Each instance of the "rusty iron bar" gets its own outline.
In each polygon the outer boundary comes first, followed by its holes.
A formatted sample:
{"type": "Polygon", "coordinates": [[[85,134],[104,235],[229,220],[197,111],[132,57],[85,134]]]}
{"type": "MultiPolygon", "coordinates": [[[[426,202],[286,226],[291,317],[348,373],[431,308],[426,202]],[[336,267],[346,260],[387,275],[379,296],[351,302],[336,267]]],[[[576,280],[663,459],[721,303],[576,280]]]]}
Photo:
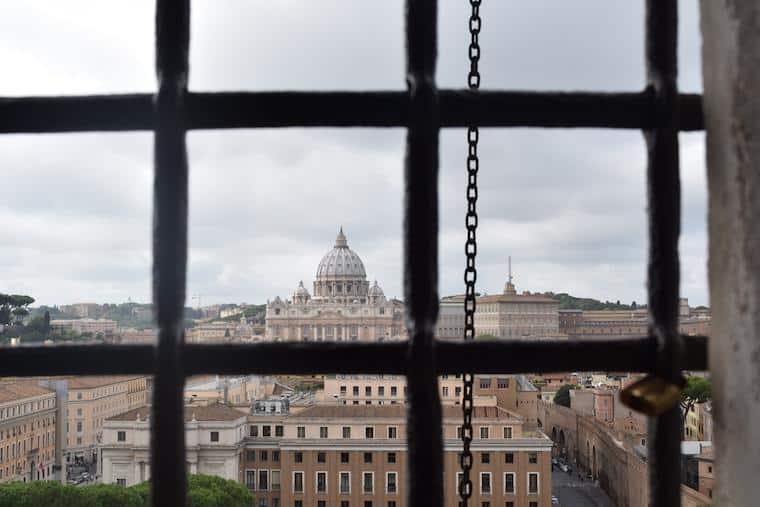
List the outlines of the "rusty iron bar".
{"type": "MultiPolygon", "coordinates": [[[[281,127],[408,127],[408,95],[404,92],[387,91],[373,92],[250,92],[186,93],[186,129],[276,128],[281,127]]],[[[464,127],[474,124],[484,127],[601,128],[642,129],[655,126],[654,97],[653,91],[608,93],[584,92],[483,91],[473,93],[466,90],[439,90],[441,127],[464,127]]],[[[120,95],[0,98],[0,133],[43,133],[153,130],[155,121],[151,94],[146,94],[120,95]]],[[[683,131],[703,130],[701,95],[682,93],[679,97],[679,129],[683,131]]]]}
{"type": "Polygon", "coordinates": [[[151,437],[151,497],[153,505],[184,507],[186,498],[185,440],[183,405],[184,371],[182,361],[184,306],[186,294],[186,277],[188,238],[188,167],[184,118],[184,104],[187,91],[190,11],[190,0],[158,0],[156,8],[156,70],[158,89],[155,98],[154,170],[153,299],[159,331],[154,364],[155,378],[153,393],[151,437]]]}
{"type": "MultiPolygon", "coordinates": [[[[648,300],[650,312],[650,334],[654,337],[657,350],[656,375],[669,382],[678,384],[682,374],[684,349],[678,328],[679,286],[678,242],[680,231],[680,192],[679,169],[677,71],[677,0],[646,0],[646,60],[648,84],[654,95],[656,126],[644,131],[648,154],[647,173],[649,224],[648,300]]],[[[681,433],[680,408],[677,403],[673,408],[649,421],[649,462],[650,498],[653,507],[680,506],[680,449],[681,433]]]]}
{"type": "Polygon", "coordinates": [[[443,506],[443,448],[440,404],[435,356],[435,342],[433,334],[438,312],[437,280],[438,260],[438,187],[439,105],[435,79],[437,48],[437,0],[407,0],[405,17],[407,81],[409,110],[404,171],[404,291],[407,308],[406,319],[410,339],[406,364],[409,407],[407,411],[407,443],[410,478],[408,485],[407,504],[417,506],[443,506]]]}
{"type": "MultiPolygon", "coordinates": [[[[436,364],[439,374],[454,374],[468,368],[482,374],[571,371],[610,371],[655,372],[657,346],[653,339],[641,337],[608,340],[590,339],[563,341],[481,340],[470,343],[440,341],[436,343],[436,364]]],[[[335,342],[298,342],[218,345],[214,344],[185,344],[183,362],[186,375],[209,373],[226,374],[328,374],[332,373],[405,374],[408,346],[407,342],[357,344],[335,342]]],[[[0,370],[1,377],[19,377],[64,375],[73,372],[84,375],[125,374],[153,374],[155,347],[151,345],[54,345],[41,347],[36,346],[4,347],[1,352],[5,360],[0,370]]],[[[683,336],[685,348],[684,369],[692,371],[707,371],[707,336],[683,336]]]]}

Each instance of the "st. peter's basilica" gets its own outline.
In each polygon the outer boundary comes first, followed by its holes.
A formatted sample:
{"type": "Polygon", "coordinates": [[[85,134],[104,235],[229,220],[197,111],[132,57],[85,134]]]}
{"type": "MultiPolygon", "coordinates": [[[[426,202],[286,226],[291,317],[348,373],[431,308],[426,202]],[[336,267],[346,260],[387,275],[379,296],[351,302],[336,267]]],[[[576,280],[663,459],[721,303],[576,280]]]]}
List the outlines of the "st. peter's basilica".
{"type": "Polygon", "coordinates": [[[266,339],[272,341],[363,341],[368,342],[406,339],[403,302],[393,299],[387,299],[376,281],[370,286],[362,260],[348,245],[346,237],[340,228],[333,249],[326,253],[318,265],[311,294],[301,280],[290,299],[283,300],[278,296],[266,304],[266,339]]]}

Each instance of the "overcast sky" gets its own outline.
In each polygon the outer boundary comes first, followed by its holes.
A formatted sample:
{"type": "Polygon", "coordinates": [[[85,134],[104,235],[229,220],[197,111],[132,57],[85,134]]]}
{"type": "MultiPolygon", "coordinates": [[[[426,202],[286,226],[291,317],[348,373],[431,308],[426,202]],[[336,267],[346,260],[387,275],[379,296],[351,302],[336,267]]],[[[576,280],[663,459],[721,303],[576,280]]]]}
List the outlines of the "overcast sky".
{"type": "MultiPolygon", "coordinates": [[[[343,224],[350,246],[362,257],[370,279],[378,279],[388,296],[402,296],[401,230],[403,130],[286,129],[193,132],[188,135],[191,183],[189,296],[202,295],[203,304],[225,302],[261,303],[277,295],[288,297],[301,279],[310,287],[319,259],[332,247],[338,227],[343,224]]],[[[491,293],[502,290],[510,254],[518,290],[569,292],[575,295],[640,303],[646,300],[645,144],[639,131],[490,129],[481,131],[478,289],[491,293]]],[[[151,135],[147,133],[0,136],[0,222],[4,231],[0,249],[0,292],[28,293],[42,303],[150,301],[151,135]]],[[[347,89],[404,89],[403,1],[209,1],[193,1],[190,86],[192,90],[347,89]]],[[[605,0],[569,2],[485,0],[482,9],[482,86],[487,89],[640,90],[644,81],[643,46],[643,1],[605,0]]],[[[4,8],[0,21],[1,96],[150,91],[154,90],[153,1],[73,1],[17,2],[4,8]]],[[[705,163],[702,134],[681,135],[683,218],[681,292],[693,304],[707,304],[705,163]]],[[[441,177],[440,294],[462,293],[466,132],[449,129],[441,135],[441,177]]],[[[467,1],[440,0],[438,79],[439,87],[464,87],[467,73],[467,1]]],[[[681,1],[679,85],[682,91],[701,91],[697,3],[681,1]]]]}

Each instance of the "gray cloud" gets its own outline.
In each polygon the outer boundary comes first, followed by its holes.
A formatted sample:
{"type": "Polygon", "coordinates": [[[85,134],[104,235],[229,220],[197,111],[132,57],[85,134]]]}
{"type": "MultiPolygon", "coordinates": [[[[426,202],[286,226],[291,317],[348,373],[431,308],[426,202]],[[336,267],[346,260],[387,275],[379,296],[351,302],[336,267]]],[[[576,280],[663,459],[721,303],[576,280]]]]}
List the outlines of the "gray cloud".
{"type": "MultiPolygon", "coordinates": [[[[404,136],[403,129],[288,129],[284,130],[195,132],[188,134],[191,178],[189,295],[202,294],[205,302],[238,301],[256,302],[289,294],[300,280],[310,283],[320,257],[331,248],[338,225],[345,226],[351,246],[362,256],[370,277],[378,279],[388,295],[401,297],[402,179],[404,136]]],[[[485,129],[481,135],[479,289],[490,292],[501,290],[506,274],[506,256],[513,255],[519,289],[564,291],[606,299],[645,301],[646,240],[645,144],[640,133],[590,130],[485,129]]],[[[151,137],[146,133],[27,136],[0,137],[0,220],[5,232],[0,248],[0,290],[31,293],[44,303],[150,299],[151,137]]],[[[227,2],[223,8],[212,2],[194,1],[190,85],[193,90],[286,89],[404,89],[403,2],[328,2],[227,2]]],[[[639,2],[491,2],[483,5],[482,70],[484,88],[638,90],[643,84],[643,9],[639,2]]],[[[0,55],[12,68],[0,83],[1,95],[143,91],[153,90],[152,3],[125,2],[57,4],[16,4],[0,21],[0,55]]],[[[702,134],[681,135],[683,192],[682,293],[697,303],[707,303],[704,152],[702,134]]],[[[440,209],[440,293],[462,292],[465,133],[451,129],[441,134],[440,209]]],[[[444,0],[440,2],[438,79],[441,87],[463,87],[466,73],[467,4],[444,0]]],[[[681,1],[680,85],[689,92],[701,89],[696,6],[681,1]]]]}

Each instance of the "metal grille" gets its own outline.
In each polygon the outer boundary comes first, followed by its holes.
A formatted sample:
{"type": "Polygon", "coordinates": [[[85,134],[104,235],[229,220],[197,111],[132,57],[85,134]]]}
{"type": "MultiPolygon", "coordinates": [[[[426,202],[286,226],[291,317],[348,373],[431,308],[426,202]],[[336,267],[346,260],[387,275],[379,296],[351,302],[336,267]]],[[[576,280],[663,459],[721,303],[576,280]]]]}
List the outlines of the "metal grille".
{"type": "MultiPolygon", "coordinates": [[[[155,132],[153,291],[160,333],[156,347],[107,345],[3,349],[0,370],[2,376],[142,373],[155,375],[152,439],[153,504],[184,506],[185,488],[182,393],[185,376],[201,373],[406,373],[411,404],[408,411],[409,505],[442,505],[442,445],[437,376],[446,372],[507,373],[594,370],[649,372],[674,380],[681,369],[704,370],[707,366],[706,337],[681,336],[677,333],[679,200],[677,131],[702,130],[701,96],[676,93],[677,0],[647,0],[646,33],[647,86],[640,92],[623,93],[436,90],[436,0],[408,0],[406,6],[407,92],[343,92],[188,93],[189,0],[158,0],[156,14],[157,94],[56,97],[0,98],[0,133],[23,133],[150,130],[155,132]],[[188,168],[184,133],[191,129],[314,127],[406,127],[407,133],[404,209],[404,279],[410,342],[406,343],[271,343],[225,346],[185,344],[182,335],[182,310],[185,300],[187,244],[188,168]],[[437,315],[438,139],[440,127],[583,127],[641,129],[648,147],[649,277],[650,336],[614,341],[543,342],[521,341],[438,343],[432,336],[437,315]]],[[[679,505],[679,444],[678,415],[675,409],[653,420],[649,437],[652,505],[659,507],[679,505]]]]}

